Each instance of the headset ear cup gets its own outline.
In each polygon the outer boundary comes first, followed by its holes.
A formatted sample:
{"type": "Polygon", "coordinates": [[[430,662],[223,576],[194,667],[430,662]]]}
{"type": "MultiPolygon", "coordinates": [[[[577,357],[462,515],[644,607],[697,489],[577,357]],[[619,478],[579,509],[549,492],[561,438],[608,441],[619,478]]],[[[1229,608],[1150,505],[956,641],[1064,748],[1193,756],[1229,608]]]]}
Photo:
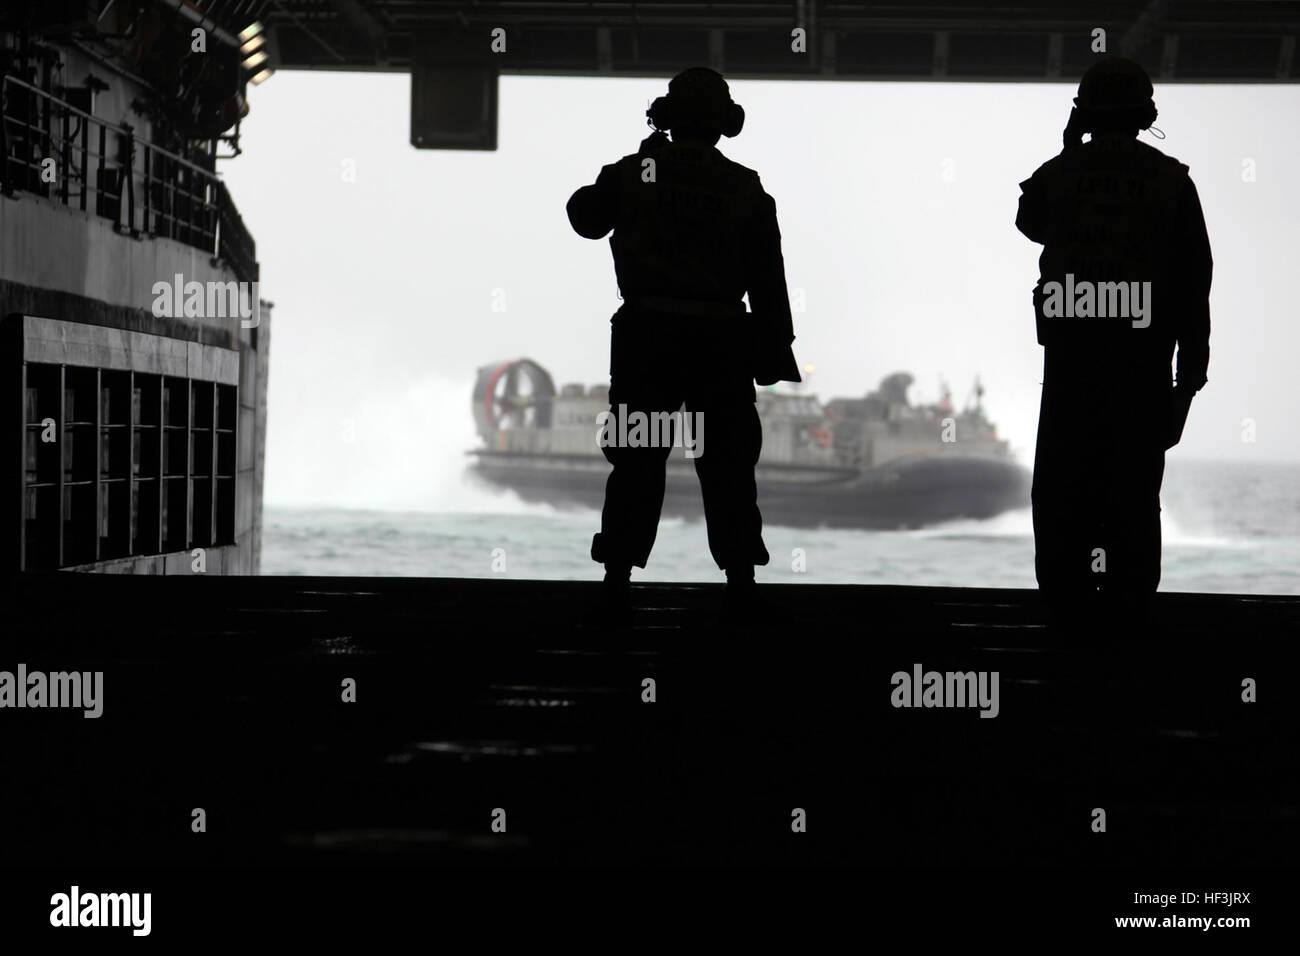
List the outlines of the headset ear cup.
{"type": "Polygon", "coordinates": [[[670,103],[667,97],[661,96],[653,100],[645,115],[657,130],[670,130],[672,125],[670,103]]]}
{"type": "Polygon", "coordinates": [[[744,124],[745,114],[743,109],[740,105],[733,102],[728,105],[724,120],[722,134],[728,137],[734,137],[740,133],[744,124]]]}

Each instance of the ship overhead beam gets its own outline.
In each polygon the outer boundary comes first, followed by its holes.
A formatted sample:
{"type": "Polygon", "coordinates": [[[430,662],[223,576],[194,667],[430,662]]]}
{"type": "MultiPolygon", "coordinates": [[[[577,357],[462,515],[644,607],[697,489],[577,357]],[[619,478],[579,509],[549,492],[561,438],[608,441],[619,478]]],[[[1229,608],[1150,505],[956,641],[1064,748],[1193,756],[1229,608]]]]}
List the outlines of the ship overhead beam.
{"type": "Polygon", "coordinates": [[[224,28],[214,19],[204,14],[202,10],[182,0],[158,0],[161,6],[173,13],[180,16],[196,27],[204,30],[207,34],[226,46],[236,50],[240,47],[241,41],[232,33],[224,28]]]}
{"type": "Polygon", "coordinates": [[[1162,82],[1236,83],[1297,82],[1293,43],[1300,32],[1300,3],[1295,0],[1181,0],[1099,0],[1049,3],[960,0],[873,3],[806,0],[725,3],[688,0],[559,2],[532,0],[272,0],[266,26],[278,36],[278,68],[408,72],[425,37],[460,34],[488,49],[494,29],[504,31],[504,48],[492,51],[500,73],[509,75],[668,76],[686,66],[708,64],[735,78],[1026,82],[1049,81],[1074,82],[1098,55],[1095,30],[1105,31],[1106,52],[1130,54],[1162,82]],[[803,42],[795,43],[794,30],[803,30],[803,42]]]}
{"type": "Polygon", "coordinates": [[[387,35],[390,31],[358,0],[329,0],[331,6],[336,10],[356,29],[362,32],[367,38],[375,52],[376,63],[381,65],[386,62],[387,35]]]}
{"type": "MultiPolygon", "coordinates": [[[[271,0],[271,5],[276,13],[268,16],[277,42],[276,47],[282,37],[298,35],[296,39],[306,38],[328,54],[332,59],[332,65],[336,67],[347,67],[348,59],[325,40],[310,26],[297,16],[293,10],[278,0],[271,0]],[[287,31],[281,24],[287,22],[293,26],[287,31]]],[[[274,59],[275,66],[283,65],[283,56],[278,54],[274,59]]],[[[329,68],[331,64],[317,64],[316,68],[329,68]]]]}
{"type": "Polygon", "coordinates": [[[734,79],[868,80],[1074,83],[1101,54],[1122,53],[1139,61],[1158,82],[1233,83],[1296,82],[1295,38],[1300,32],[1300,0],[1240,0],[1234,4],[1204,0],[1098,0],[1049,3],[960,0],[870,3],[805,0],[718,3],[692,0],[556,2],[552,0],[272,0],[267,16],[276,68],[409,72],[412,76],[411,144],[419,148],[495,149],[498,75],[666,77],[692,65],[708,65],[734,79]]]}
{"type": "Polygon", "coordinates": [[[1118,50],[1122,55],[1131,57],[1140,49],[1153,31],[1158,28],[1166,13],[1169,0],[1151,0],[1123,36],[1118,50]]]}

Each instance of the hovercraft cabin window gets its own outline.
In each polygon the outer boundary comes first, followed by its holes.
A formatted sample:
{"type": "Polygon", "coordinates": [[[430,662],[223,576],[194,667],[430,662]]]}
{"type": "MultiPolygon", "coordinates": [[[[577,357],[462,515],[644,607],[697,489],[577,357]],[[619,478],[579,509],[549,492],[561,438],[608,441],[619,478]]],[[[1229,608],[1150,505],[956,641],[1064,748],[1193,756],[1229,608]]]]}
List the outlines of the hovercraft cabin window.
{"type": "Polygon", "coordinates": [[[24,362],[23,367],[24,415],[23,521],[20,551],[23,570],[48,570],[141,555],[152,555],[234,543],[237,386],[188,378],[91,367],[24,362]]]}

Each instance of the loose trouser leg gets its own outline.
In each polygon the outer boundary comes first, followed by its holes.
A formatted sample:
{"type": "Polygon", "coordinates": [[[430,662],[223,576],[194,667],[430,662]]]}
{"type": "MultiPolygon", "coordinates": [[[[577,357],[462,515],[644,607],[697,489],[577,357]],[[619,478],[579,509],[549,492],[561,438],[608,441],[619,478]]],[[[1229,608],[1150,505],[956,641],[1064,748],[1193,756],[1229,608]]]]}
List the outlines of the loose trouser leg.
{"type": "MultiPolygon", "coordinates": [[[[611,444],[604,448],[604,455],[614,468],[607,479],[600,532],[594,536],[591,555],[596,562],[645,568],[656,537],[665,489],[665,465],[670,448],[649,446],[627,447],[611,444]]],[[[616,405],[611,410],[607,433],[615,437],[620,434],[619,415],[625,412],[629,417],[640,407],[621,407],[616,405]]]]}
{"type": "Polygon", "coordinates": [[[1165,462],[1163,450],[1147,448],[1133,451],[1126,459],[1131,463],[1125,470],[1127,480],[1122,484],[1117,483],[1110,509],[1115,518],[1107,523],[1111,561],[1106,578],[1102,583],[1103,589],[1138,597],[1146,597],[1156,592],[1161,576],[1161,529],[1159,496],[1165,462]]]}
{"type": "Polygon", "coordinates": [[[687,406],[693,420],[703,420],[703,435],[696,438],[702,452],[694,461],[701,485],[710,551],[719,568],[724,570],[766,565],[770,559],[762,539],[762,518],[758,507],[755,468],[762,446],[762,427],[753,398],[753,389],[751,385],[734,396],[710,396],[687,406]]]}
{"type": "Polygon", "coordinates": [[[1103,525],[1105,517],[1099,491],[1107,470],[1098,453],[1107,436],[1078,394],[1070,390],[1044,388],[1040,411],[1031,499],[1035,546],[1035,569],[1039,587],[1058,610],[1070,608],[1096,591],[1104,561],[1103,525]]]}

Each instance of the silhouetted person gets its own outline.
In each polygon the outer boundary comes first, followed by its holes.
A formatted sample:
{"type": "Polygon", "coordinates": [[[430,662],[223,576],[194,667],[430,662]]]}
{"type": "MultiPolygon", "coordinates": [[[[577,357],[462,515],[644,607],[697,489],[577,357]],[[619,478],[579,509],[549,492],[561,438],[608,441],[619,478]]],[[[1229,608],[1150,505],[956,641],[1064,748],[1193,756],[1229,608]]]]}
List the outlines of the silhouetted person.
{"type": "Polygon", "coordinates": [[[1211,255],[1201,206],[1187,167],[1136,138],[1156,120],[1152,84],[1139,64],[1114,56],[1095,64],[1083,77],[1064,137],[1064,150],[1023,182],[1016,227],[1043,247],[1035,296],[1038,340],[1044,347],[1043,387],[1032,493],[1037,582],[1057,612],[1102,608],[1143,615],[1161,577],[1160,494],[1166,450],[1179,442],[1192,397],[1207,381],[1211,255]],[[1170,380],[1177,345],[1177,382],[1170,380]]]}
{"type": "MultiPolygon", "coordinates": [[[[731,98],[724,78],[712,70],[693,67],[672,78],[667,95],[654,100],[646,114],[654,131],[635,152],[602,169],[595,183],[577,190],[567,205],[569,220],[577,233],[593,240],[609,234],[622,305],[612,317],[609,434],[618,435],[620,414],[671,413],[685,405],[688,421],[702,416],[704,430],[695,468],[701,484],[710,550],[718,566],[726,571],[729,603],[744,605],[752,595],[755,567],[770,560],[762,539],[754,470],[763,440],[753,384],[800,380],[791,347],[793,333],[775,206],[754,171],[728,160],[715,146],[721,136],[735,137],[742,128],[745,113],[731,98]],[[748,294],[750,313],[741,300],[748,294]]],[[[613,468],[607,482],[600,532],[594,536],[591,555],[605,566],[605,597],[615,618],[627,615],[630,568],[645,566],[655,540],[665,487],[665,465],[671,448],[607,444],[603,451],[613,468]]]]}

